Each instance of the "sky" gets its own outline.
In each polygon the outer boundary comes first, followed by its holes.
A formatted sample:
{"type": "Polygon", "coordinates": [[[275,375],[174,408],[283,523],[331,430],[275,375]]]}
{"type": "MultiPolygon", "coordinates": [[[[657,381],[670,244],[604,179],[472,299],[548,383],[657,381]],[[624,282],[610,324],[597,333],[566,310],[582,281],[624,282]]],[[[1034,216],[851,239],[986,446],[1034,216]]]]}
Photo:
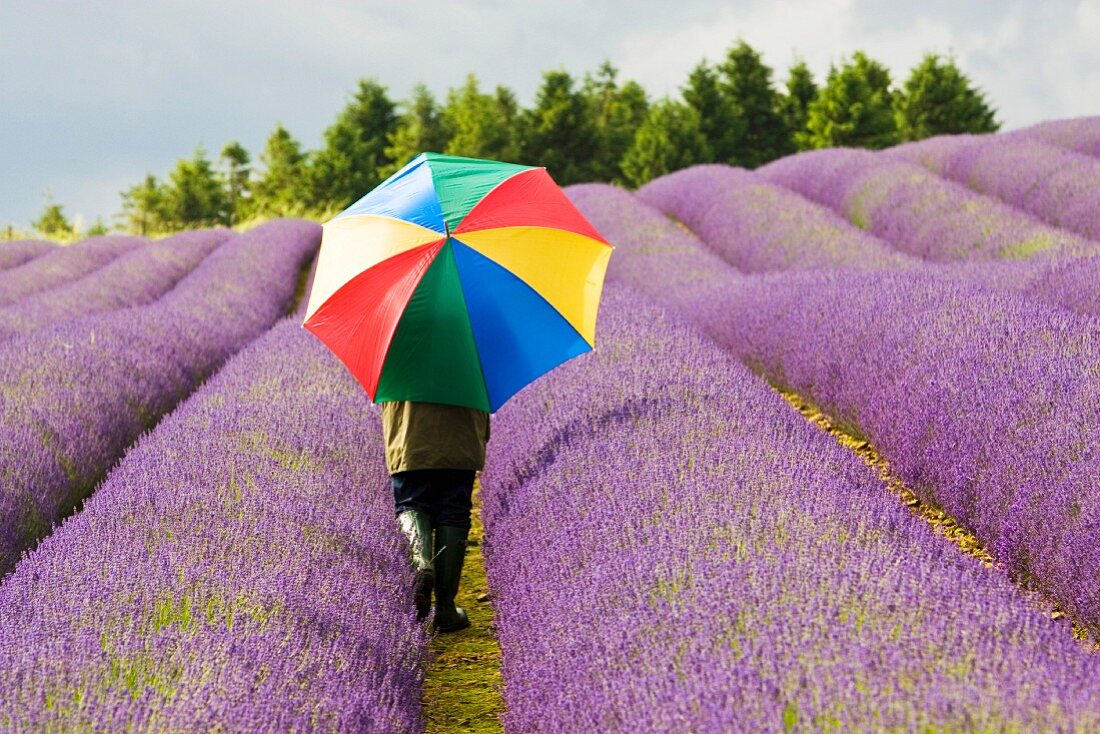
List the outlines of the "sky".
{"type": "Polygon", "coordinates": [[[121,209],[121,193],[151,173],[161,178],[200,145],[214,158],[231,139],[241,142],[255,158],[278,122],[308,148],[319,147],[324,130],[348,101],[360,78],[375,77],[399,101],[420,81],[440,98],[474,72],[485,87],[507,85],[529,106],[546,69],[563,69],[579,77],[609,59],[620,71],[620,80],[635,79],[655,97],[676,96],[691,69],[702,60],[717,62],[740,37],[756,48],[781,83],[794,60],[805,59],[820,83],[830,68],[860,48],[889,67],[900,82],[927,51],[952,55],[997,109],[1005,130],[1044,120],[1100,114],[1100,0],[924,0],[920,4],[887,0],[553,0],[451,0],[265,2],[224,0],[0,0],[0,224],[26,229],[50,201],[62,204],[66,215],[87,227],[99,216],[110,224],[121,209]]]}

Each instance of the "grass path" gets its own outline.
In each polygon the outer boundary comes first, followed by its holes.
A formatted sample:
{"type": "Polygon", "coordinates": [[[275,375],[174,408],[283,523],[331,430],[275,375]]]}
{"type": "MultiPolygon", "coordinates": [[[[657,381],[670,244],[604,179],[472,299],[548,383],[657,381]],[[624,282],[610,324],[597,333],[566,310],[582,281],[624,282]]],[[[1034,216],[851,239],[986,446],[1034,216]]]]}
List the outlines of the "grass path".
{"type": "MultiPolygon", "coordinates": [[[[848,432],[811,402],[795,392],[778,390],[785,399],[808,420],[832,436],[843,446],[856,454],[877,471],[880,479],[892,494],[899,498],[913,514],[930,524],[935,532],[954,544],[961,551],[988,567],[994,566],[995,559],[976,537],[943,510],[931,504],[922,501],[891,471],[889,462],[870,445],[868,441],[848,432]]],[[[1087,647],[1100,650],[1100,640],[1090,640],[1086,630],[1075,621],[1071,620],[1073,636],[1087,647]]],[[[1067,616],[1052,600],[1044,597],[1045,611],[1053,621],[1067,616]]]]}
{"type": "MultiPolygon", "coordinates": [[[[488,589],[480,546],[484,533],[480,517],[480,483],[475,483],[471,531],[456,603],[465,609],[471,622],[471,627],[460,632],[435,636],[432,643],[433,658],[424,683],[422,704],[429,734],[440,734],[454,732],[476,732],[480,734],[504,732],[499,717],[504,710],[502,695],[501,654],[492,626],[493,612],[487,597],[488,589]]],[[[306,285],[313,264],[313,260],[303,265],[294,302],[296,308],[302,308],[308,295],[306,285]]]]}
{"type": "Polygon", "coordinates": [[[429,668],[424,685],[423,705],[429,734],[449,732],[471,732],[486,733],[503,731],[499,716],[504,710],[500,669],[501,653],[492,625],[493,610],[486,597],[488,590],[480,546],[483,538],[483,528],[480,518],[480,486],[475,484],[474,503],[470,540],[478,543],[468,547],[457,602],[468,613],[472,627],[460,632],[435,636],[432,644],[433,660],[429,668]]]}

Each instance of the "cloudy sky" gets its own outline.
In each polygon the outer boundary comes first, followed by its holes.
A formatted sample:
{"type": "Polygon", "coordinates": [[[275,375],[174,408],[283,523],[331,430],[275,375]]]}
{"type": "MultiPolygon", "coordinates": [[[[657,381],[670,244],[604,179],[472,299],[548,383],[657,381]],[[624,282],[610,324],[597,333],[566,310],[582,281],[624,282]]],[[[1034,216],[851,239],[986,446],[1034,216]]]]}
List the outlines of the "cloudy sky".
{"type": "Polygon", "coordinates": [[[794,59],[804,58],[821,81],[830,65],[861,48],[903,78],[925,51],[951,53],[994,103],[1007,130],[1042,120],[1100,113],[1100,0],[925,0],[919,4],[883,0],[568,0],[360,1],[111,0],[0,0],[0,224],[26,228],[51,198],[88,225],[98,215],[109,221],[120,209],[120,191],[140,181],[148,171],[162,178],[180,157],[189,156],[200,143],[214,156],[228,140],[238,140],[256,156],[277,121],[308,147],[315,147],[361,77],[376,76],[399,100],[420,80],[440,96],[473,71],[487,85],[506,84],[529,105],[544,70],[560,67],[580,76],[607,58],[656,96],[675,95],[690,69],[702,59],[718,60],[739,36],[761,51],[781,82],[794,59]]]}

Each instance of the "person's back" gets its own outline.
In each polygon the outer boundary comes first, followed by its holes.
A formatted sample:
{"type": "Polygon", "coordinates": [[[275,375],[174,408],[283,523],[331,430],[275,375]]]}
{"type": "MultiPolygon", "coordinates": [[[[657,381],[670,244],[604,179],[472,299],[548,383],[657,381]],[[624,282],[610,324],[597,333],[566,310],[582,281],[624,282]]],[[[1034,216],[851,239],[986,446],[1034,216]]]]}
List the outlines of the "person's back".
{"type": "Polygon", "coordinates": [[[457,631],[470,625],[465,612],[453,604],[458,588],[470,523],[473,484],[476,472],[484,466],[486,444],[489,438],[489,414],[472,408],[432,403],[396,401],[383,403],[382,419],[387,465],[391,478],[397,518],[402,530],[409,539],[417,576],[415,602],[419,618],[423,619],[430,609],[433,586],[436,599],[435,628],[441,632],[457,631]]]}

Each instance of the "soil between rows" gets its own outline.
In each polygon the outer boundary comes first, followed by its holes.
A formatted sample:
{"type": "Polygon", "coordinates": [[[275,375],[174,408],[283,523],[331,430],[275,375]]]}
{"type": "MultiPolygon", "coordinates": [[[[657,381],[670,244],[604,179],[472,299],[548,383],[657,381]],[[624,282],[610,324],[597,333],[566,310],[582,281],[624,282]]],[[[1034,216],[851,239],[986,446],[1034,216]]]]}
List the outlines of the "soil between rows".
{"type": "Polygon", "coordinates": [[[476,732],[480,734],[503,732],[500,716],[505,710],[502,695],[501,654],[493,625],[493,610],[488,597],[488,589],[481,550],[484,532],[480,516],[480,483],[475,485],[472,523],[459,592],[456,601],[467,613],[471,622],[470,628],[456,633],[435,636],[432,643],[433,658],[425,678],[422,701],[429,734],[449,732],[476,732]]]}
{"type": "MultiPolygon", "coordinates": [[[[996,560],[975,536],[944,510],[926,502],[922,502],[904,482],[892,472],[889,462],[866,440],[852,434],[807,399],[795,392],[776,388],[782,397],[796,410],[812,423],[836,439],[842,446],[856,454],[866,463],[876,470],[880,479],[890,492],[906,505],[910,512],[929,524],[935,532],[955,545],[961,551],[989,568],[996,564],[996,560]]],[[[1085,628],[1072,618],[1070,627],[1075,638],[1089,649],[1100,652],[1100,639],[1091,639],[1085,628]]],[[[1052,600],[1040,594],[1043,611],[1055,622],[1067,617],[1066,613],[1052,600]]],[[[1018,584],[1023,591],[1036,598],[1031,592],[1038,591],[1023,584],[1018,584]]]]}

